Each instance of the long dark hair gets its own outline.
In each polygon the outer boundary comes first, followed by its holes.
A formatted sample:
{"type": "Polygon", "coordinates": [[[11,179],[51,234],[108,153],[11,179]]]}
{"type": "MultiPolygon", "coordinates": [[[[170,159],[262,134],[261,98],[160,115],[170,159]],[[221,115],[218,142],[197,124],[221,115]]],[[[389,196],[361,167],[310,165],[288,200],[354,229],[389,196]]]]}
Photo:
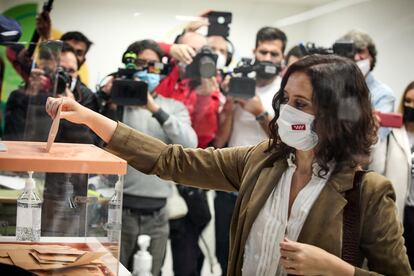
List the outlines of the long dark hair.
{"type": "Polygon", "coordinates": [[[284,89],[291,75],[298,72],[302,72],[308,76],[313,88],[312,102],[315,109],[315,119],[313,127],[319,138],[318,144],[315,148],[315,158],[321,169],[318,173],[319,176],[326,175],[329,170],[328,163],[332,161],[336,163],[334,172],[338,171],[345,167],[353,168],[366,162],[370,153],[370,148],[377,140],[377,127],[373,115],[368,89],[364,77],[354,62],[348,59],[333,55],[311,55],[300,60],[290,66],[282,80],[280,89],[273,99],[273,108],[275,112],[275,116],[269,125],[270,129],[270,138],[267,152],[273,152],[276,159],[288,157],[289,153],[294,152],[294,148],[288,146],[282,142],[278,134],[278,127],[276,123],[284,96],[284,89]]]}

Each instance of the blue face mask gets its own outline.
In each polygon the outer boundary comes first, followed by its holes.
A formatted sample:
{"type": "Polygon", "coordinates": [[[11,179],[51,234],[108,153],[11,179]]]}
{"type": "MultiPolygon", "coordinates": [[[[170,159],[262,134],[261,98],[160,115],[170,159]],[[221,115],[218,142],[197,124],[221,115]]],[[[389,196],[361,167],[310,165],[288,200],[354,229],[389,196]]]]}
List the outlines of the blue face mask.
{"type": "Polygon", "coordinates": [[[158,85],[160,81],[160,76],[159,74],[149,73],[145,70],[146,71],[140,71],[134,74],[134,77],[136,77],[140,79],[142,81],[146,82],[148,86],[148,92],[153,92],[154,90],[158,85]]]}

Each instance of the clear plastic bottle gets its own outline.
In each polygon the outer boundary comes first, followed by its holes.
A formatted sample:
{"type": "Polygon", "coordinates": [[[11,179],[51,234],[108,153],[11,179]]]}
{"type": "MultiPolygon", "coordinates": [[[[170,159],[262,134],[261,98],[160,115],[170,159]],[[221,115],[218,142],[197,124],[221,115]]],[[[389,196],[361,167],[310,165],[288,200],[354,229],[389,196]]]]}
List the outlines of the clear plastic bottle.
{"type": "Polygon", "coordinates": [[[24,190],[17,200],[17,207],[16,230],[16,240],[21,241],[39,241],[40,237],[41,229],[41,215],[42,201],[36,192],[35,187],[35,182],[33,178],[33,171],[29,172],[29,177],[26,181],[24,190]]]}
{"type": "Polygon", "coordinates": [[[153,259],[151,254],[148,252],[148,248],[150,245],[151,237],[147,235],[139,235],[137,239],[137,243],[139,247],[139,249],[134,256],[133,275],[134,276],[152,276],[151,270],[152,268],[152,263],[153,259]]]}
{"type": "Polygon", "coordinates": [[[115,185],[115,191],[108,204],[108,221],[107,225],[108,233],[108,240],[111,242],[120,242],[120,233],[122,221],[122,191],[121,182],[118,180],[115,185]]]}

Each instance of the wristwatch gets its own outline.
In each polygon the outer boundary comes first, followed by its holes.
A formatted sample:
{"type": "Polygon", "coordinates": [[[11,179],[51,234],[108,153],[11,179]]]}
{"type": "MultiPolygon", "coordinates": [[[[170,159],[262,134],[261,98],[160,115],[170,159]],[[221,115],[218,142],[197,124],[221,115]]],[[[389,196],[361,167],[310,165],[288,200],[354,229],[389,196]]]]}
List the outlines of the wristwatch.
{"type": "Polygon", "coordinates": [[[261,113],[255,117],[256,121],[260,122],[264,121],[268,116],[270,114],[266,111],[265,111],[261,113]]]}

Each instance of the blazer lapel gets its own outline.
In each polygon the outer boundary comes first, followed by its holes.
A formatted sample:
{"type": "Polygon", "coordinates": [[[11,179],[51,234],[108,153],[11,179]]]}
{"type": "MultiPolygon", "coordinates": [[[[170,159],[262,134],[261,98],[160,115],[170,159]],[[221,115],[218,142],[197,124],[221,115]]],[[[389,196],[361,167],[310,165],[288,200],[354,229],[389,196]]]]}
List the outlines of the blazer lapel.
{"type": "Polygon", "coordinates": [[[337,256],[341,256],[342,244],[342,218],[343,220],[342,211],[348,201],[344,197],[344,192],[352,188],[353,184],[353,180],[355,172],[350,169],[343,173],[339,173],[332,175],[321,192],[311,209],[299,235],[298,240],[300,242],[314,245],[324,249],[329,252],[337,256]]]}

